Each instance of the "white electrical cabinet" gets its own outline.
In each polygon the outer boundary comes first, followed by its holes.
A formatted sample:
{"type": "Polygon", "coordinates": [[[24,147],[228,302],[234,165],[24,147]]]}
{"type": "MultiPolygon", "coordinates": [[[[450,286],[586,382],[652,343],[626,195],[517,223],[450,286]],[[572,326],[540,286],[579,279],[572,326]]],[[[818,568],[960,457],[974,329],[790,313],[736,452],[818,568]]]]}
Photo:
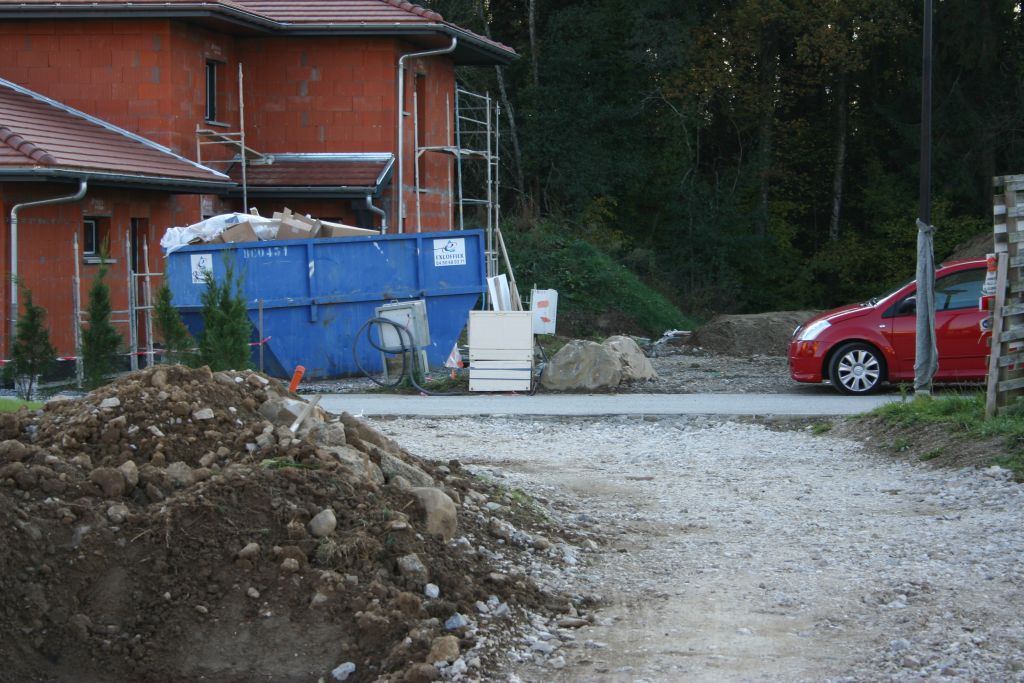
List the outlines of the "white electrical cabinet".
{"type": "Polygon", "coordinates": [[[533,321],[531,311],[471,311],[469,319],[469,391],[528,391],[531,387],[533,372],[533,321]]]}

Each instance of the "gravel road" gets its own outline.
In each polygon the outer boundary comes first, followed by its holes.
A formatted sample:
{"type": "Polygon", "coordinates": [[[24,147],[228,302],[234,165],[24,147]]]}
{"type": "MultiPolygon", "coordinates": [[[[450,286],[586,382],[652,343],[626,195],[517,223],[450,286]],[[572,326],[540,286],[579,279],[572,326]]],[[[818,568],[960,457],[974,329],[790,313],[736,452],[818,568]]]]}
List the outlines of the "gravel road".
{"type": "Polygon", "coordinates": [[[533,494],[549,516],[597,543],[556,544],[528,570],[544,585],[596,600],[588,625],[572,629],[538,619],[508,654],[508,669],[485,680],[557,683],[642,683],[692,681],[1024,681],[1024,491],[1002,470],[938,470],[894,460],[859,443],[804,431],[774,431],[763,426],[705,419],[402,419],[377,421],[379,427],[417,455],[445,461],[455,457],[478,473],[533,494]]]}

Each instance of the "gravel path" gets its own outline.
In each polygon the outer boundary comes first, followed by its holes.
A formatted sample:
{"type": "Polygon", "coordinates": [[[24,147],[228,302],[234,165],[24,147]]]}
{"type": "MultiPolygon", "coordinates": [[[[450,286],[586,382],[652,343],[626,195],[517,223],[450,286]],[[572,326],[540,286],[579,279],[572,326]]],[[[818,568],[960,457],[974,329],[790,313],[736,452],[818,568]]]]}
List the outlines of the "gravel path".
{"type": "Polygon", "coordinates": [[[1001,470],[934,470],[876,455],[857,442],[803,432],[773,431],[759,425],[692,419],[536,420],[462,419],[392,419],[377,424],[416,455],[442,460],[457,458],[477,472],[534,494],[551,517],[599,541],[573,549],[553,538],[560,561],[527,569],[546,585],[599,599],[591,624],[574,630],[538,621],[509,655],[510,672],[491,679],[563,683],[714,681],[1024,681],[1024,491],[1001,470]]]}

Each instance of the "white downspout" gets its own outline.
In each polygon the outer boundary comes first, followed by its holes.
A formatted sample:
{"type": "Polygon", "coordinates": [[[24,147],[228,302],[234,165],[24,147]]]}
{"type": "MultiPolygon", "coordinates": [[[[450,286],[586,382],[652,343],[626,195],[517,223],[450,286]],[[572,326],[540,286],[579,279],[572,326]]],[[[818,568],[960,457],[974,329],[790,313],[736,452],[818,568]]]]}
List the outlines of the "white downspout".
{"type": "Polygon", "coordinates": [[[457,45],[457,37],[452,36],[452,43],[448,47],[421,52],[404,54],[399,59],[397,69],[398,92],[397,109],[397,163],[398,169],[396,225],[396,233],[404,233],[404,194],[403,190],[404,176],[404,104],[405,97],[404,74],[406,60],[450,53],[454,51],[457,45]]]}
{"type": "Polygon", "coordinates": [[[13,339],[16,329],[19,308],[18,285],[18,215],[20,210],[28,208],[80,201],[86,194],[88,183],[87,178],[81,178],[78,191],[72,195],[17,204],[11,209],[10,220],[11,283],[10,296],[10,316],[11,326],[6,348],[9,357],[13,344],[13,339]]]}
{"type": "Polygon", "coordinates": [[[375,214],[379,215],[381,218],[381,234],[387,234],[387,214],[383,209],[379,208],[373,204],[373,200],[371,195],[365,195],[365,203],[368,210],[375,214]]]}

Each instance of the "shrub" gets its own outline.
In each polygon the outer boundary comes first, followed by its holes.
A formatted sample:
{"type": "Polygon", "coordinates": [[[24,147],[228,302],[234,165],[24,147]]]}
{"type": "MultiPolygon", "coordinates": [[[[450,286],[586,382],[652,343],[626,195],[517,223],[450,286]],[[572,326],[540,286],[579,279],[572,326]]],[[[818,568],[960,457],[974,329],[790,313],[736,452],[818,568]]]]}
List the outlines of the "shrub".
{"type": "Polygon", "coordinates": [[[167,352],[165,357],[167,362],[193,365],[195,361],[195,354],[192,350],[195,345],[194,340],[184,324],[178,311],[172,304],[173,295],[165,283],[159,290],[154,310],[156,327],[164,342],[167,352]]]}
{"type": "Polygon", "coordinates": [[[98,273],[92,284],[88,296],[88,326],[82,327],[82,354],[86,383],[89,388],[99,387],[116,369],[116,356],[123,340],[110,322],[111,306],[109,286],[104,282],[107,270],[105,250],[98,273]]]}
{"type": "Polygon", "coordinates": [[[241,275],[236,276],[232,262],[225,259],[225,277],[219,284],[211,271],[205,271],[206,289],[202,296],[202,313],[204,328],[199,340],[200,362],[209,366],[211,370],[245,369],[250,363],[250,352],[249,343],[252,331],[241,289],[241,275]]]}
{"type": "Polygon", "coordinates": [[[36,380],[55,366],[56,350],[50,342],[48,330],[46,326],[46,310],[34,304],[31,290],[23,287],[24,312],[17,321],[15,337],[11,354],[11,362],[3,369],[7,378],[14,382],[20,396],[27,401],[32,400],[36,380]]]}

